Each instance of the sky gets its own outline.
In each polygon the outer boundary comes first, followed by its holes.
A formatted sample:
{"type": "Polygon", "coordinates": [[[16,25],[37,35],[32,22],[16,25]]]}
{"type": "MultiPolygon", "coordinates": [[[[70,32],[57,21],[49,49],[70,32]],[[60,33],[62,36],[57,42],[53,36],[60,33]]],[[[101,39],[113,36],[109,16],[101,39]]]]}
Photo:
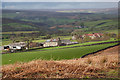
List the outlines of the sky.
{"type": "Polygon", "coordinates": [[[116,2],[3,2],[2,4],[2,8],[5,9],[93,9],[98,8],[96,9],[101,8],[117,8],[118,7],[118,3],[116,2]]]}
{"type": "Polygon", "coordinates": [[[119,0],[0,0],[3,2],[119,2],[119,0]]]}

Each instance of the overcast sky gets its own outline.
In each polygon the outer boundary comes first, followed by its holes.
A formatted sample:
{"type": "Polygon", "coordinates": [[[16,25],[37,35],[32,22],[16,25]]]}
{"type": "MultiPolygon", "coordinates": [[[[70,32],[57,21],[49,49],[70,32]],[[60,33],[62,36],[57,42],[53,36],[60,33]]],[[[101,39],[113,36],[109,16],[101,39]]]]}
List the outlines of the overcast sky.
{"type": "Polygon", "coordinates": [[[96,9],[101,8],[117,8],[118,7],[118,3],[116,2],[3,2],[2,4],[2,8],[5,9],[86,9],[95,8],[93,9],[98,8],[96,9]]]}
{"type": "Polygon", "coordinates": [[[119,2],[120,0],[0,0],[3,2],[119,2]]]}

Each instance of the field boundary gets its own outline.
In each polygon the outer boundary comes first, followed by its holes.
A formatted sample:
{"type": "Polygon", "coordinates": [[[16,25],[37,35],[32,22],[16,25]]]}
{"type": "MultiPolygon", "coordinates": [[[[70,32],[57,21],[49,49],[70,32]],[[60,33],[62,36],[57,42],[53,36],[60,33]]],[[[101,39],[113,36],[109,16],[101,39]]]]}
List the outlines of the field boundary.
{"type": "MultiPolygon", "coordinates": [[[[89,46],[98,45],[105,44],[114,43],[118,43],[119,45],[120,41],[111,41],[109,42],[105,42],[92,44],[87,45],[75,46],[70,47],[58,48],[53,49],[41,50],[37,50],[39,49],[43,49],[45,47],[39,48],[37,48],[24,51],[18,51],[14,53],[23,52],[27,52],[36,50],[37,51],[46,51],[59,49],[64,49],[69,48],[82,47],[89,46]]],[[[7,54],[11,52],[7,52],[3,53],[2,51],[2,54],[7,54]]],[[[93,53],[94,53],[94,52],[93,51],[93,53]]],[[[89,54],[90,54],[90,53],[89,52],[89,54]]]]}
{"type": "Polygon", "coordinates": [[[119,42],[118,44],[111,46],[107,47],[103,49],[101,49],[97,51],[90,53],[84,55],[80,58],[84,58],[89,55],[95,54],[99,52],[107,49],[110,48],[117,46],[119,46],[120,44],[119,42]]]}
{"type": "MultiPolygon", "coordinates": [[[[115,43],[120,42],[120,41],[113,41],[109,42],[105,42],[92,44],[86,45],[77,46],[67,47],[61,48],[49,49],[48,50],[52,50],[61,49],[72,48],[79,47],[90,46],[103,44],[115,43]]],[[[48,51],[46,50],[37,50],[38,49],[43,49],[41,48],[35,48],[37,49],[33,49],[25,51],[25,52],[30,51],[34,51],[32,50],[41,51],[48,51]]]]}

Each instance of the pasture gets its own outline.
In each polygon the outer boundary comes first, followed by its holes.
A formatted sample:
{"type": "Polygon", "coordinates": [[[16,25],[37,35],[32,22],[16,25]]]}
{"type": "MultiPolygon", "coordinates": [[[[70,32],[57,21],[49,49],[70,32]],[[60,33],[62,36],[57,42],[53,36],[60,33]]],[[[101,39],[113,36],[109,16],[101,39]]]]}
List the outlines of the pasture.
{"type": "Polygon", "coordinates": [[[16,63],[19,62],[28,62],[34,60],[40,59],[47,60],[52,60],[50,59],[55,60],[59,60],[70,59],[79,58],[84,55],[90,53],[97,51],[101,49],[103,49],[107,47],[112,46],[118,43],[109,43],[111,44],[106,44],[96,45],[90,46],[78,47],[74,48],[58,49],[50,50],[46,50],[40,51],[42,50],[37,50],[25,52],[13,53],[7,54],[3,54],[2,57],[2,63],[3,65],[16,63]]]}
{"type": "Polygon", "coordinates": [[[7,45],[13,42],[11,41],[13,40],[2,40],[2,45],[7,45]]]}
{"type": "Polygon", "coordinates": [[[56,49],[63,48],[72,47],[79,46],[88,45],[100,43],[109,42],[114,41],[118,41],[116,40],[111,39],[111,40],[104,41],[100,41],[88,42],[76,44],[63,46],[50,47],[41,49],[39,50],[43,50],[56,49]]]}
{"type": "Polygon", "coordinates": [[[95,26],[99,27],[106,26],[117,25],[118,24],[117,20],[97,20],[99,21],[94,21],[86,22],[85,25],[88,26],[95,26]]]}
{"type": "Polygon", "coordinates": [[[2,34],[15,34],[28,33],[38,32],[40,31],[14,31],[12,32],[2,32],[2,34]]]}

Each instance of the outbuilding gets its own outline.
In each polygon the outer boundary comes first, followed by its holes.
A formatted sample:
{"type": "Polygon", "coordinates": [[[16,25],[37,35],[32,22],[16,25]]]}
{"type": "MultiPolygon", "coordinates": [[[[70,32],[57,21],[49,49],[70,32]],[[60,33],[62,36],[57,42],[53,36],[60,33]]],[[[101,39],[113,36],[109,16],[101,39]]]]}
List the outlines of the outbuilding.
{"type": "Polygon", "coordinates": [[[17,42],[19,43],[14,43],[7,45],[4,46],[4,50],[8,50],[12,52],[16,51],[17,50],[29,49],[27,47],[27,43],[23,42],[17,42]]]}

